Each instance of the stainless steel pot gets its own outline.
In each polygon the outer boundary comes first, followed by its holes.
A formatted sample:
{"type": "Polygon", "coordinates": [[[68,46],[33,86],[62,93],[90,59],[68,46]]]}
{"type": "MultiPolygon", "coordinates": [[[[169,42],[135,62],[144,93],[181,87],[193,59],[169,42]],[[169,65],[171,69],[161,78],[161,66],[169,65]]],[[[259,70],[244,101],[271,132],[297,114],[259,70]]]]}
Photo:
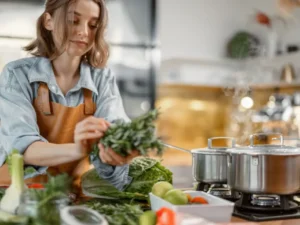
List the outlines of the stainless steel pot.
{"type": "Polygon", "coordinates": [[[283,137],[280,138],[280,145],[254,145],[253,140],[254,137],[262,134],[255,134],[250,136],[250,146],[227,150],[228,154],[228,185],[234,190],[247,193],[260,194],[279,194],[284,195],[296,193],[300,191],[300,149],[283,145],[283,137]]]}
{"type": "Polygon", "coordinates": [[[222,139],[227,139],[231,140],[231,144],[230,148],[235,148],[235,139],[226,137],[216,137],[208,139],[208,145],[207,149],[192,149],[193,165],[193,176],[196,181],[200,182],[216,184],[217,183],[227,183],[227,153],[228,147],[213,147],[213,140],[222,139]]]}
{"type": "Polygon", "coordinates": [[[223,183],[227,183],[227,164],[228,166],[227,159],[227,150],[235,147],[235,139],[227,137],[216,137],[208,139],[208,148],[195,149],[191,150],[191,151],[167,144],[165,144],[166,146],[183,151],[187,152],[192,154],[192,170],[193,176],[196,181],[210,184],[223,183]],[[231,141],[231,147],[213,147],[213,140],[227,139],[231,141]]]}

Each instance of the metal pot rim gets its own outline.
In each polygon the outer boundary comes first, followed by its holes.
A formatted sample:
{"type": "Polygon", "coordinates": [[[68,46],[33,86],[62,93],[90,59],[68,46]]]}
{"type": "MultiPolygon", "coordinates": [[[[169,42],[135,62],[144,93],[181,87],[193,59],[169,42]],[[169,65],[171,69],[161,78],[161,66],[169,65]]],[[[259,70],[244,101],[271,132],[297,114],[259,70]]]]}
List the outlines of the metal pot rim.
{"type": "Polygon", "coordinates": [[[254,146],[248,146],[231,149],[229,149],[228,148],[227,153],[234,154],[256,155],[283,155],[281,156],[290,155],[300,155],[300,149],[295,147],[280,145],[256,145],[254,146]]]}
{"type": "Polygon", "coordinates": [[[228,148],[201,148],[197,149],[193,149],[192,148],[191,153],[195,154],[210,155],[225,155],[229,154],[227,152],[228,148]]]}

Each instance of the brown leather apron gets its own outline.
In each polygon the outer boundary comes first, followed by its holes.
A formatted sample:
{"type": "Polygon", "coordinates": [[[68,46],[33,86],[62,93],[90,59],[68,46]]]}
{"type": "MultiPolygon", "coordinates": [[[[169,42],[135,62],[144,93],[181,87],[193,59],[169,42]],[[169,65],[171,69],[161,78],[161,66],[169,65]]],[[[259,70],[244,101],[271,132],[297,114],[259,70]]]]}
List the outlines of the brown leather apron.
{"type": "MultiPolygon", "coordinates": [[[[91,116],[94,114],[96,107],[92,99],[92,91],[83,88],[84,99],[84,103],[74,107],[67,107],[57,103],[51,102],[48,87],[46,83],[40,83],[38,90],[38,95],[33,104],[37,117],[37,123],[40,130],[40,134],[51,143],[59,144],[70,143],[74,143],[74,132],[76,124],[87,117],[91,116]]],[[[62,173],[68,173],[73,179],[73,184],[77,189],[80,184],[80,176],[89,169],[89,160],[87,156],[86,158],[57,166],[48,168],[47,172],[52,175],[56,175],[62,173]]],[[[7,165],[5,163],[0,169],[0,185],[10,185],[10,178],[7,165]]],[[[40,183],[47,182],[47,175],[41,175],[25,180],[26,183],[40,183]]]]}

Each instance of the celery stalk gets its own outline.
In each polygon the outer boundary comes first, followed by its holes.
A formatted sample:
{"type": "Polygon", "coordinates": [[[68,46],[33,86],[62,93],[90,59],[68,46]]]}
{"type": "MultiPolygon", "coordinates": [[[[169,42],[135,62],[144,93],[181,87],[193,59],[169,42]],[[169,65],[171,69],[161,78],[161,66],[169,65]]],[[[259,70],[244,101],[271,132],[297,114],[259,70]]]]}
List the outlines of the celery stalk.
{"type": "Polygon", "coordinates": [[[11,184],[7,190],[6,190],[4,195],[0,203],[0,208],[5,211],[9,213],[15,213],[20,203],[21,194],[22,194],[26,187],[25,185],[24,178],[24,167],[23,156],[18,153],[13,153],[11,157],[11,165],[11,180],[12,180],[11,184]]]}
{"type": "Polygon", "coordinates": [[[14,154],[12,157],[12,184],[19,190],[23,190],[24,184],[24,167],[23,156],[19,154],[14,154]]]}

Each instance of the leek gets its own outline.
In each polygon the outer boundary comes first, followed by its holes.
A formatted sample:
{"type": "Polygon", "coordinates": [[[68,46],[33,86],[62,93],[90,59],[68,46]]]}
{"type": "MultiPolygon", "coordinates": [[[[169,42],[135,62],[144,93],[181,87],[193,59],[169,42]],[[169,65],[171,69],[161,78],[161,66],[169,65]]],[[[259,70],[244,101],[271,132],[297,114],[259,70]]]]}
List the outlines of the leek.
{"type": "Polygon", "coordinates": [[[20,199],[22,194],[26,188],[26,186],[24,180],[24,164],[23,157],[21,154],[17,153],[13,153],[11,156],[11,184],[5,192],[5,193],[0,203],[0,208],[4,211],[8,212],[9,213],[15,213],[20,203],[20,199]]]}

